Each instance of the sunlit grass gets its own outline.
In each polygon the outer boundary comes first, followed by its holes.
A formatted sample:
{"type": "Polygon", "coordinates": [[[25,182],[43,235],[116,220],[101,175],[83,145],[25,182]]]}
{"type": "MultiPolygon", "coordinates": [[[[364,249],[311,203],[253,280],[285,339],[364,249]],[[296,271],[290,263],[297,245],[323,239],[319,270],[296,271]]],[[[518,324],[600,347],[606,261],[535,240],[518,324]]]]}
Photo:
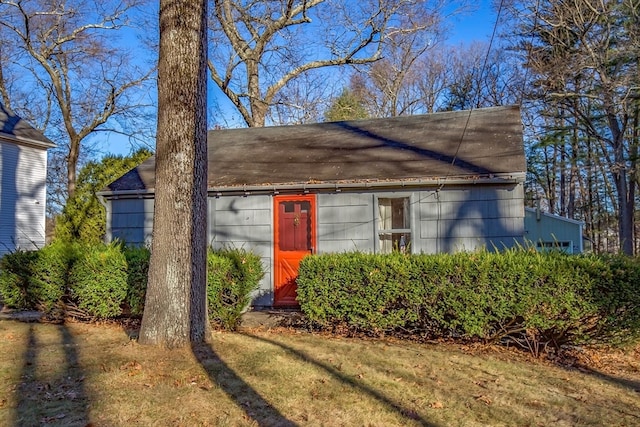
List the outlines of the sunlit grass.
{"type": "Polygon", "coordinates": [[[155,425],[254,426],[261,425],[370,426],[436,425],[443,426],[537,426],[640,425],[640,375],[637,357],[622,361],[626,369],[599,374],[564,368],[513,353],[445,344],[431,345],[391,341],[341,338],[288,331],[246,330],[242,333],[214,333],[211,344],[171,351],[140,346],[118,326],[77,324],[55,325],[0,321],[0,425],[92,425],[101,426],[155,425]]]}

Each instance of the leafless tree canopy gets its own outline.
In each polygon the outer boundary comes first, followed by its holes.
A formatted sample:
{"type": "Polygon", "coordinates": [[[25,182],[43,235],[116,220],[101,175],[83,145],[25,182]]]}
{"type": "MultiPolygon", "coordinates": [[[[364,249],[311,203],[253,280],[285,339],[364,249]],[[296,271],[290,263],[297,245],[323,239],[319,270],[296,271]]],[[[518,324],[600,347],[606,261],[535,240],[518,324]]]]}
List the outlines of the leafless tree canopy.
{"type": "Polygon", "coordinates": [[[635,253],[635,205],[638,181],[638,120],[640,107],[640,4],[633,0],[610,1],[604,0],[571,0],[513,4],[518,30],[517,45],[525,58],[532,82],[531,99],[533,106],[531,121],[539,125],[538,144],[530,156],[537,184],[553,209],[557,206],[560,213],[572,216],[579,215],[587,221],[588,233],[594,241],[611,238],[607,231],[616,223],[619,249],[629,254],[635,253]]]}
{"type": "MultiPolygon", "coordinates": [[[[335,0],[285,0],[265,2],[222,0],[214,0],[211,12],[211,52],[209,66],[211,78],[237,109],[248,126],[263,126],[268,116],[279,103],[287,102],[280,96],[293,81],[308,73],[346,65],[355,66],[372,63],[382,58],[386,44],[409,38],[419,39],[420,35],[432,31],[439,22],[441,4],[436,1],[422,0],[366,0],[355,2],[335,0]]],[[[429,44],[423,40],[420,50],[429,44]]]]}
{"type": "Polygon", "coordinates": [[[43,130],[64,149],[67,191],[70,196],[75,190],[76,172],[83,145],[91,134],[118,122],[117,132],[129,133],[126,122],[140,116],[147,102],[136,90],[147,82],[151,74],[151,67],[135,59],[135,54],[117,43],[118,32],[129,24],[129,16],[140,2],[136,0],[112,2],[77,0],[58,1],[30,0],[0,0],[0,37],[2,44],[0,55],[0,94],[4,103],[43,130]]]}

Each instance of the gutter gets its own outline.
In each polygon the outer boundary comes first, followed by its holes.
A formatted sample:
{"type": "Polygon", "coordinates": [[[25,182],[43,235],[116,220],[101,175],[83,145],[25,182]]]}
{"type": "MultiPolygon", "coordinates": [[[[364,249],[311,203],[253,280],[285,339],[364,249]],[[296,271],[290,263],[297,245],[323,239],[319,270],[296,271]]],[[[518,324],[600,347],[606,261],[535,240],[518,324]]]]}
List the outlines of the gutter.
{"type": "Polygon", "coordinates": [[[0,140],[19,145],[23,145],[35,148],[45,149],[53,148],[57,146],[53,142],[39,141],[34,139],[26,138],[19,136],[5,134],[0,132],[0,140]]]}
{"type": "MultiPolygon", "coordinates": [[[[412,180],[379,181],[369,182],[338,182],[259,185],[225,186],[208,188],[208,195],[216,197],[227,196],[272,195],[283,193],[289,194],[296,193],[327,193],[354,192],[371,189],[379,189],[396,190],[420,188],[434,188],[438,189],[445,186],[460,185],[495,185],[516,184],[524,182],[526,173],[513,173],[509,174],[494,174],[487,177],[449,177],[412,180]]],[[[153,198],[156,189],[143,189],[141,190],[102,191],[95,193],[102,198],[107,199],[132,198],[153,198]]]]}

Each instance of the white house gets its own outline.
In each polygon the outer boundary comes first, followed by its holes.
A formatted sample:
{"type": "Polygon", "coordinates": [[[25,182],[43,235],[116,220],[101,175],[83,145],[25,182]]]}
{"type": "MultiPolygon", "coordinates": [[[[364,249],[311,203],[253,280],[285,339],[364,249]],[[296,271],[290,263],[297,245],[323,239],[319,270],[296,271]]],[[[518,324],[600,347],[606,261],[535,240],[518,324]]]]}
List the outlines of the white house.
{"type": "Polygon", "coordinates": [[[45,214],[46,192],[47,150],[55,145],[40,132],[0,104],[0,256],[19,248],[27,250],[41,248],[45,242],[45,214]]]}

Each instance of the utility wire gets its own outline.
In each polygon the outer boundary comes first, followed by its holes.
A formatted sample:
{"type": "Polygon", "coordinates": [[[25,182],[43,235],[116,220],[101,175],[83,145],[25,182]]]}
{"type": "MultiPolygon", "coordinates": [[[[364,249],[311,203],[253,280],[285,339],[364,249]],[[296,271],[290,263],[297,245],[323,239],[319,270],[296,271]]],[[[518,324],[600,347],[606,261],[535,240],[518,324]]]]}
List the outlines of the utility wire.
{"type": "MultiPolygon", "coordinates": [[[[478,106],[480,102],[481,90],[478,90],[477,98],[474,104],[469,109],[466,121],[455,152],[444,181],[439,185],[438,191],[442,189],[446,181],[452,174],[453,168],[455,164],[469,125],[471,116],[474,109],[474,105],[478,106]]],[[[491,37],[483,63],[480,70],[479,79],[481,84],[496,35],[498,26],[504,3],[504,0],[501,0],[499,6],[491,37]]]]}

